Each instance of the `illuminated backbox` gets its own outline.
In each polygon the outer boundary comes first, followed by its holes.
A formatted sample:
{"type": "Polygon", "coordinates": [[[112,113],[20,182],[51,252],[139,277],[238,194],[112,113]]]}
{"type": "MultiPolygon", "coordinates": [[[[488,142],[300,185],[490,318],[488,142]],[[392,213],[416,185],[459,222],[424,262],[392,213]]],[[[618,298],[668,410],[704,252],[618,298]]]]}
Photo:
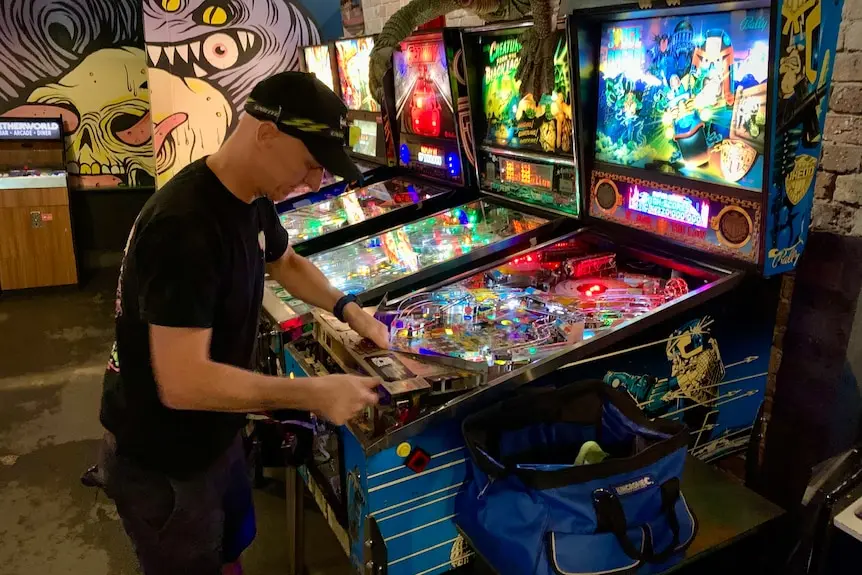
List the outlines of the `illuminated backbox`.
{"type": "Polygon", "coordinates": [[[710,208],[708,200],[670,193],[656,190],[652,191],[642,190],[637,186],[633,186],[629,191],[628,208],[632,210],[682,223],[693,225],[706,230],[709,226],[709,218],[710,208]]]}

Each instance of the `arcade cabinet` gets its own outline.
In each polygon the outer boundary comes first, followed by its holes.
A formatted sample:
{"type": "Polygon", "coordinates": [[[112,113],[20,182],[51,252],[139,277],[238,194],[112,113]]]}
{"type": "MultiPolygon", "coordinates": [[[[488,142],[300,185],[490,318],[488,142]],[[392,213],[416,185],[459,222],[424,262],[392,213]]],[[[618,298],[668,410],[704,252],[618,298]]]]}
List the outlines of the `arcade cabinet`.
{"type": "Polygon", "coordinates": [[[62,122],[58,119],[0,118],[0,290],[8,290],[74,284],[78,281],[77,266],[72,232],[65,158],[65,144],[62,122]]]}
{"type": "MultiPolygon", "coordinates": [[[[340,430],[336,508],[356,573],[442,573],[466,564],[472,555],[456,528],[454,497],[465,478],[466,453],[459,427],[464,416],[528,386],[558,385],[595,377],[628,391],[651,416],[683,419],[692,428],[692,454],[707,462],[745,451],[763,401],[768,374],[779,283],[762,278],[792,269],[804,247],[825,106],[818,105],[829,79],[842,6],[811,3],[794,12],[780,3],[754,2],[640,10],[629,4],[575,13],[562,33],[571,65],[560,65],[554,94],[521,98],[506,69],[517,68],[517,27],[492,26],[464,34],[465,81],[469,88],[483,202],[491,195],[515,203],[535,216],[564,213],[584,219],[582,228],[486,264],[383,301],[376,313],[391,326],[392,350],[376,350],[328,314],[315,312],[315,335],[325,355],[345,371],[375,375],[384,379],[382,403],[340,430]],[[575,126],[571,157],[563,155],[567,120],[575,126]]],[[[399,97],[400,125],[413,125],[420,136],[437,129],[434,103],[427,107],[421,70],[414,83],[420,102],[399,97]]],[[[430,152],[407,139],[406,159],[428,159],[430,152]]]]}

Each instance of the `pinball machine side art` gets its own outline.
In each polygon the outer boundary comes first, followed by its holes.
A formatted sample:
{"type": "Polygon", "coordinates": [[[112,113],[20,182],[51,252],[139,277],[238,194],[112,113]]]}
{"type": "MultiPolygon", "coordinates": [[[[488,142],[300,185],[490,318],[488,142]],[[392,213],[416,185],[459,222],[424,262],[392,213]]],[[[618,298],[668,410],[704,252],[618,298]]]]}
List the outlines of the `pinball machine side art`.
{"type": "Polygon", "coordinates": [[[596,377],[617,388],[624,388],[649,416],[680,420],[686,423],[691,433],[691,453],[700,459],[711,462],[747,449],[767,385],[773,328],[778,299],[779,282],[771,281],[732,292],[685,315],[673,318],[646,332],[635,340],[627,341],[625,346],[578,367],[577,378],[596,377]]]}
{"type": "Polygon", "coordinates": [[[773,122],[774,128],[765,251],[764,274],[773,275],[794,269],[807,241],[813,203],[813,187],[821,150],[821,143],[842,9],[844,0],[786,0],[779,5],[779,24],[774,31],[777,56],[773,58],[773,122]]]}

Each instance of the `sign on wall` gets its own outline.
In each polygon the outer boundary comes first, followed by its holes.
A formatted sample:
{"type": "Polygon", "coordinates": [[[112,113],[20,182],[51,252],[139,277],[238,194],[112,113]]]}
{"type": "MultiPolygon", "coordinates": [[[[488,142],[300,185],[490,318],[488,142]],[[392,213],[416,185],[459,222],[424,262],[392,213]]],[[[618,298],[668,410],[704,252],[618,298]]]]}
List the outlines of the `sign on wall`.
{"type": "Polygon", "coordinates": [[[56,140],[60,138],[62,133],[60,121],[38,120],[18,118],[0,118],[0,140],[56,140]]]}

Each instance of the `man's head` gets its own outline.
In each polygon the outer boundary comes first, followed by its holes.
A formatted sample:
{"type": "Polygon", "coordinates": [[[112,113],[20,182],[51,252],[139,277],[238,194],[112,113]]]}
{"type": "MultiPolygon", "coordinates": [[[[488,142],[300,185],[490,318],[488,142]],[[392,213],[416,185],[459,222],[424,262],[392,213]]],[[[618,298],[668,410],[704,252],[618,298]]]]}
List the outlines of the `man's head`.
{"type": "Polygon", "coordinates": [[[245,106],[246,115],[241,119],[237,132],[243,144],[251,147],[245,151],[255,168],[254,178],[261,194],[276,202],[282,201],[306,186],[316,191],[319,187],[324,168],[348,181],[361,181],[361,174],[347,154],[344,146],[350,144],[351,129],[346,122],[347,108],[333,92],[311,74],[296,72],[284,72],[264,80],[255,86],[245,106]]]}

